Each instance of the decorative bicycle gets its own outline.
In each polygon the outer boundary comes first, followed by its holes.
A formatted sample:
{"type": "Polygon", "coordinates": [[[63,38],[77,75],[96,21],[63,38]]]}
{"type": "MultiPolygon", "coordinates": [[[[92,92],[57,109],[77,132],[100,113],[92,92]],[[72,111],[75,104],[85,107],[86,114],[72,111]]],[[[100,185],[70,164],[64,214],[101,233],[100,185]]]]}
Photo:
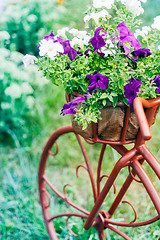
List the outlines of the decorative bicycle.
{"type": "MultiPolygon", "coordinates": [[[[84,138],[85,141],[90,144],[97,143],[102,145],[97,168],[96,183],[95,181],[91,166],[85,149],[81,137],[74,131],[72,126],[61,127],[52,134],[47,143],[43,151],[39,167],[39,188],[40,200],[43,212],[44,219],[46,224],[50,239],[54,240],[58,240],[58,233],[56,232],[53,224],[54,220],[59,218],[66,219],[67,217],[66,223],[70,233],[74,236],[77,236],[69,226],[69,218],[74,217],[84,220],[84,229],[88,230],[93,227],[97,230],[99,239],[101,240],[105,240],[105,229],[109,229],[127,240],[131,240],[131,238],[121,231],[120,232],[119,227],[133,227],[144,226],[155,222],[160,219],[160,195],[146,171],[142,165],[146,161],[156,176],[160,179],[160,164],[158,161],[145,145],[145,141],[150,140],[152,136],[150,130],[157,108],[160,103],[160,98],[149,100],[145,100],[141,98],[136,98],[134,101],[134,109],[139,125],[139,132],[135,140],[126,140],[126,136],[130,114],[130,108],[127,109],[120,141],[110,141],[99,139],[97,135],[97,125],[93,123],[94,134],[93,138],[84,138]],[[85,164],[79,164],[76,169],[77,178],[78,176],[79,168],[84,168],[88,173],[91,185],[93,200],[93,206],[90,212],[89,210],[91,206],[90,199],[89,200],[88,209],[86,209],[83,203],[79,206],[73,193],[72,202],[68,196],[69,186],[72,186],[68,182],[64,184],[64,187],[60,187],[63,191],[59,191],[57,185],[60,185],[55,180],[52,184],[53,175],[47,176],[47,166],[48,168],[47,161],[50,156],[54,158],[58,156],[59,150],[58,142],[61,142],[62,146],[62,151],[65,146],[61,139],[65,134],[73,133],[77,140],[84,158],[85,164]],[[142,184],[148,195],[157,213],[156,216],[141,222],[137,220],[137,211],[133,204],[128,201],[122,201],[133,181],[135,181],[142,184]],[[106,145],[109,145],[119,153],[121,157],[116,163],[110,175],[104,174],[102,176],[102,165],[105,153],[106,145]],[[114,214],[121,202],[128,203],[132,208],[134,212],[134,219],[129,222],[114,220],[114,214]],[[106,197],[110,195],[110,190],[113,186],[115,194],[116,192],[115,181],[123,168],[129,168],[129,173],[118,193],[114,197],[112,204],[108,207],[106,197]],[[51,191],[56,195],[55,201],[59,201],[62,211],[61,213],[57,213],[57,210],[51,202],[51,191]],[[101,180],[106,177],[106,181],[101,190],[101,180]],[[129,145],[132,144],[129,151],[125,145],[129,145]],[[71,208],[75,211],[69,212],[66,210],[71,208]],[[109,210],[104,210],[107,206],[109,210]]],[[[83,185],[84,191],[88,192],[88,188],[83,185]]]]}

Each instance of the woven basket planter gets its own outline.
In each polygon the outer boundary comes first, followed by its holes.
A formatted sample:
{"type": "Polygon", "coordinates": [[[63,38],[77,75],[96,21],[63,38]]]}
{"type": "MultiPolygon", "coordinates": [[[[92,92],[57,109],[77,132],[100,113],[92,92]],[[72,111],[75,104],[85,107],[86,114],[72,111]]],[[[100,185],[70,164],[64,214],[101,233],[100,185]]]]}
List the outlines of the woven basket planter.
{"type": "MultiPolygon", "coordinates": [[[[102,140],[111,141],[120,141],[121,139],[123,129],[125,121],[126,111],[127,107],[124,103],[120,102],[118,102],[115,108],[113,107],[112,103],[107,103],[105,107],[101,110],[101,116],[102,120],[98,120],[97,127],[97,137],[102,140]]],[[[133,110],[131,110],[126,133],[125,140],[127,141],[136,139],[139,129],[139,125],[135,114],[133,110]]],[[[88,124],[88,127],[84,130],[82,130],[82,127],[78,125],[77,121],[74,121],[74,115],[71,115],[71,119],[73,128],[76,133],[79,134],[85,138],[94,138],[93,123],[88,124]]],[[[67,101],[71,101],[74,97],[72,96],[67,96],[67,101]]],[[[154,124],[156,115],[155,113],[155,116],[152,124],[154,124]]]]}

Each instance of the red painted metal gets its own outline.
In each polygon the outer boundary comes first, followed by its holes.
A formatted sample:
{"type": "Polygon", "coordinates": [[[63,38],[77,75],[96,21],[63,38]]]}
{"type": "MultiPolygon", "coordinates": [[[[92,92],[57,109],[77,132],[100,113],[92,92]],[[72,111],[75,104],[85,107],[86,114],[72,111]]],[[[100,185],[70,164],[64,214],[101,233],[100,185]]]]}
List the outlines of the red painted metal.
{"type": "Polygon", "coordinates": [[[131,240],[131,238],[113,226],[126,227],[135,227],[144,226],[155,222],[160,219],[160,196],[156,188],[148,175],[142,166],[144,162],[147,162],[150,167],[154,172],[156,176],[160,179],[160,163],[149,150],[144,143],[152,138],[150,130],[155,114],[157,108],[160,103],[160,98],[149,100],[145,100],[139,97],[134,100],[134,109],[140,128],[139,132],[135,140],[125,140],[130,114],[130,108],[127,108],[121,139],[120,141],[114,142],[98,139],[97,130],[97,124],[93,123],[94,134],[93,138],[86,138],[85,141],[90,144],[98,143],[102,144],[102,146],[98,162],[97,168],[96,183],[95,181],[91,165],[84,146],[80,136],[76,134],[71,126],[66,126],[59,129],[54,132],[49,139],[43,151],[39,167],[39,190],[40,200],[45,221],[49,235],[51,240],[58,240],[58,237],[54,228],[53,221],[58,218],[67,217],[66,223],[69,231],[74,237],[76,235],[69,226],[68,218],[75,217],[86,220],[84,227],[87,231],[91,227],[95,227],[98,232],[99,240],[105,240],[105,229],[107,228],[114,232],[126,240],[131,240]],[[66,187],[71,185],[67,183],[62,188],[63,194],[55,187],[45,174],[46,164],[49,156],[55,157],[59,152],[58,139],[63,135],[71,132],[75,134],[83,156],[84,158],[85,165],[79,164],[76,169],[76,174],[78,178],[78,171],[80,167],[84,168],[87,172],[90,180],[93,196],[93,200],[94,204],[91,212],[71,201],[67,195],[66,187]],[[142,222],[137,222],[137,213],[136,209],[132,203],[128,201],[124,201],[123,199],[126,193],[133,181],[135,181],[142,185],[146,191],[157,212],[158,216],[142,222]],[[114,187],[114,193],[116,193],[115,181],[122,168],[126,168],[127,166],[129,169],[129,174],[119,191],[115,196],[111,205],[107,211],[102,210],[102,206],[112,186],[114,187]],[[109,145],[119,153],[121,157],[114,166],[110,175],[105,174],[101,175],[104,156],[107,144],[109,145]],[[50,214],[51,203],[51,197],[47,188],[49,188],[66,204],[73,208],[73,212],[55,214],[52,218],[50,214]],[[134,214],[133,220],[130,222],[118,222],[111,219],[118,207],[120,203],[127,203],[132,207],[134,214]],[[101,190],[101,180],[105,177],[107,177],[104,187],[101,190]],[[123,145],[132,143],[135,145],[129,150],[123,145]],[[55,154],[51,151],[53,145],[56,145],[56,149],[55,154]],[[79,213],[75,212],[75,210],[81,212],[79,213]],[[135,176],[137,175],[139,179],[135,176]]]}

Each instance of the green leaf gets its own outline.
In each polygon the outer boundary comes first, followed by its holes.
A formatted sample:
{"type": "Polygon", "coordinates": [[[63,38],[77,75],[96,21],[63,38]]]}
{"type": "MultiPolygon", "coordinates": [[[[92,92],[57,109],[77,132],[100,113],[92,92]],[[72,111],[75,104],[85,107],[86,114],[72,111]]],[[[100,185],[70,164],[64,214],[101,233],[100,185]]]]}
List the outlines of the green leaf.
{"type": "Polygon", "coordinates": [[[113,97],[110,95],[108,95],[108,99],[112,102],[113,102],[113,97]]]}
{"type": "Polygon", "coordinates": [[[104,107],[106,104],[106,100],[102,100],[104,101],[102,103],[104,107]]]}
{"type": "Polygon", "coordinates": [[[121,77],[118,81],[118,85],[120,89],[121,88],[123,87],[123,79],[121,77]]]}
{"type": "Polygon", "coordinates": [[[128,101],[125,97],[124,100],[123,100],[126,105],[129,106],[128,101]]]}
{"type": "Polygon", "coordinates": [[[109,96],[105,93],[103,93],[100,97],[100,99],[105,99],[109,96]]]}
{"type": "Polygon", "coordinates": [[[118,96],[117,96],[113,98],[113,107],[116,107],[116,105],[118,101],[118,96]]]}
{"type": "Polygon", "coordinates": [[[55,68],[52,67],[48,69],[49,72],[54,73],[55,73],[55,68]]]}

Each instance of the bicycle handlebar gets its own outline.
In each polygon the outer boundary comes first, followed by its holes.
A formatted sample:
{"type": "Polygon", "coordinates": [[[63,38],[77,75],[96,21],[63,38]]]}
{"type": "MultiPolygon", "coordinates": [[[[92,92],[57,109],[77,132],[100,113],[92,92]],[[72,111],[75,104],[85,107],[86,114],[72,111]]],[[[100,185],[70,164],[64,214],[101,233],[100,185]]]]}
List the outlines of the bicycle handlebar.
{"type": "Polygon", "coordinates": [[[155,99],[151,99],[147,100],[140,97],[136,97],[133,103],[134,109],[139,125],[142,136],[144,140],[148,140],[152,137],[149,124],[144,111],[144,108],[152,108],[157,107],[160,103],[160,97],[159,97],[155,99]]]}

